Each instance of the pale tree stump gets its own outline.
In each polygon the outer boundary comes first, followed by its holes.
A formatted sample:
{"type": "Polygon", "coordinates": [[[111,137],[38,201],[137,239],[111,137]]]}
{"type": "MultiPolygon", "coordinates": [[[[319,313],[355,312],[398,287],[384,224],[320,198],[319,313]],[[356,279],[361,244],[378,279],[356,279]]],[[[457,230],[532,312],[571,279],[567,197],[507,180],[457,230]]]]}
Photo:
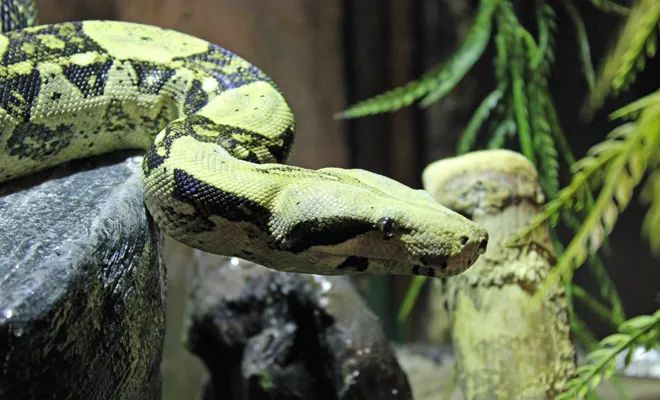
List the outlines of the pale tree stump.
{"type": "Polygon", "coordinates": [[[550,271],[554,254],[546,231],[534,236],[534,241],[523,247],[507,247],[503,243],[521,229],[539,210],[543,200],[535,169],[522,155],[505,150],[475,152],[464,156],[442,160],[428,166],[424,172],[423,179],[425,187],[440,203],[470,218],[487,229],[490,237],[487,250],[467,272],[447,280],[447,300],[452,322],[452,334],[459,374],[459,381],[466,399],[551,399],[564,388],[575,367],[575,352],[570,340],[566,298],[562,286],[552,286],[540,302],[533,303],[532,298],[543,285],[550,271]]]}

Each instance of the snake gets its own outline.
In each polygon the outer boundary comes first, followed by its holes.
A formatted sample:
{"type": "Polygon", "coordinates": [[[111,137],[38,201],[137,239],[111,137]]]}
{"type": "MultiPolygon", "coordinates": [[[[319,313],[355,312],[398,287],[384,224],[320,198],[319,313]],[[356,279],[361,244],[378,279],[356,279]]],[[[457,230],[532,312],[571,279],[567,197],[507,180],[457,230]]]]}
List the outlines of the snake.
{"type": "Polygon", "coordinates": [[[125,149],[144,150],[141,173],[144,204],[158,227],[174,239],[202,251],[246,259],[280,271],[333,275],[364,273],[446,276],[464,271],[484,252],[487,242],[487,231],[468,219],[438,204],[427,192],[410,188],[390,178],[360,169],[324,168],[315,170],[284,164],[294,139],[294,116],[278,86],[261,70],[230,51],[189,34],[143,24],[93,20],[37,25],[34,3],[29,0],[2,0],[0,10],[3,31],[0,37],[0,182],[7,182],[73,160],[125,149]]]}

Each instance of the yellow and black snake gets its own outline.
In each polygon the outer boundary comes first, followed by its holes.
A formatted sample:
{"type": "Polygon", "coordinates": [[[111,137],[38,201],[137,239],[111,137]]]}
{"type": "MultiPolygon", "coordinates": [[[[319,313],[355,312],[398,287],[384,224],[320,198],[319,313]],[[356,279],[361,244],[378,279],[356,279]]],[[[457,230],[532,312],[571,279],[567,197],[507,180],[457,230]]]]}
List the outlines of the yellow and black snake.
{"type": "Polygon", "coordinates": [[[276,86],[259,69],[225,49],[192,36],[147,25],[107,21],[89,21],[30,26],[35,21],[32,1],[3,0],[1,10],[4,35],[0,35],[0,183],[73,159],[129,148],[145,149],[142,180],[146,205],[159,227],[179,241],[208,252],[245,258],[275,269],[320,274],[344,274],[366,272],[444,276],[464,271],[486,247],[487,232],[463,217],[440,206],[428,194],[367,171],[332,168],[312,170],[283,165],[293,140],[293,115],[276,86]]]}

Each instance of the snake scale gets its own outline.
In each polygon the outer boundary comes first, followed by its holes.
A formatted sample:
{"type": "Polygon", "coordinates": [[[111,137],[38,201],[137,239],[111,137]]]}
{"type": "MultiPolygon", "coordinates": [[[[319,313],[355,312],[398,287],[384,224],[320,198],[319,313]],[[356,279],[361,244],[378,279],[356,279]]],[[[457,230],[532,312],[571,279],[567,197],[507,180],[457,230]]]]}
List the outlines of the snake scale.
{"type": "Polygon", "coordinates": [[[0,36],[0,183],[68,161],[123,149],[145,149],[142,172],[145,205],[159,227],[170,236],[190,246],[213,253],[244,258],[278,270],[321,274],[382,273],[445,276],[463,271],[485,250],[487,233],[466,218],[439,205],[424,191],[414,190],[388,178],[362,170],[331,168],[312,170],[283,165],[293,141],[294,124],[292,112],[275,84],[258,68],[225,49],[189,35],[142,24],[108,21],[87,21],[35,26],[33,1],[3,0],[1,9],[4,34],[0,36]]]}

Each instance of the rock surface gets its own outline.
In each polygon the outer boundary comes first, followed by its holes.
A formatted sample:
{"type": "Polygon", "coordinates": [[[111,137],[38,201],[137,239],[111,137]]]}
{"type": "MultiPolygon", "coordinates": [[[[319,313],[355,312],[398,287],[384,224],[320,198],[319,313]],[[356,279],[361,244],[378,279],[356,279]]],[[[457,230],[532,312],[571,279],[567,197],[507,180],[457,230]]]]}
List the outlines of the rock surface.
{"type": "Polygon", "coordinates": [[[193,280],[188,347],[204,361],[212,375],[207,389],[206,399],[267,399],[411,399],[411,392],[405,375],[395,358],[378,320],[366,307],[347,278],[276,272],[238,259],[219,258],[198,253],[196,271],[193,280]]]}
{"type": "Polygon", "coordinates": [[[77,163],[3,185],[0,194],[0,352],[0,399],[160,399],[160,365],[164,327],[164,270],[159,259],[159,238],[143,207],[139,178],[140,158],[123,154],[77,163]]]}

